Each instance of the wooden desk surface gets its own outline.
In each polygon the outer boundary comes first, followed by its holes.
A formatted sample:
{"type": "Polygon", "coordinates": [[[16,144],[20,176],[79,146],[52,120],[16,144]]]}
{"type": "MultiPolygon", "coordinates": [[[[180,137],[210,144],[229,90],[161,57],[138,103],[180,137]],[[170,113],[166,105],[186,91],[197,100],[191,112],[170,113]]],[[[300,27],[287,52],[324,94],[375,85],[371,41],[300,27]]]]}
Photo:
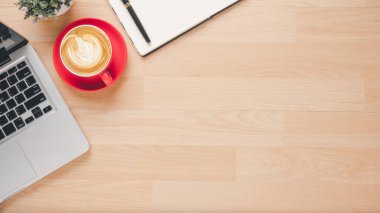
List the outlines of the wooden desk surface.
{"type": "Polygon", "coordinates": [[[45,21],[35,24],[24,20],[13,4],[16,0],[2,0],[0,4],[1,20],[26,36],[37,51],[91,143],[91,149],[88,153],[19,194],[1,206],[0,212],[174,212],[222,212],[380,212],[380,0],[245,0],[150,56],[143,58],[138,55],[128,37],[123,33],[129,49],[129,62],[124,74],[112,88],[96,93],[83,93],[69,87],[56,74],[52,60],[52,46],[59,31],[70,22],[83,17],[97,17],[107,20],[123,32],[122,27],[106,1],[78,0],[67,14],[57,20],[45,21]]]}

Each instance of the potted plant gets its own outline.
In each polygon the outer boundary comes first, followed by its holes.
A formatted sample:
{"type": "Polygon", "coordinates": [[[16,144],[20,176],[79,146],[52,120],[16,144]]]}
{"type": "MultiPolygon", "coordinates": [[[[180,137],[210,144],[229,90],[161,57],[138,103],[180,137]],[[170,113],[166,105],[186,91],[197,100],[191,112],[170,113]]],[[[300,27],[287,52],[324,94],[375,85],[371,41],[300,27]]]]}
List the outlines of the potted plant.
{"type": "Polygon", "coordinates": [[[19,0],[16,4],[20,10],[24,11],[25,15],[24,19],[33,18],[33,22],[37,22],[42,19],[46,19],[52,17],[56,18],[56,17],[61,15],[65,13],[69,10],[73,3],[73,0],[19,0]]]}

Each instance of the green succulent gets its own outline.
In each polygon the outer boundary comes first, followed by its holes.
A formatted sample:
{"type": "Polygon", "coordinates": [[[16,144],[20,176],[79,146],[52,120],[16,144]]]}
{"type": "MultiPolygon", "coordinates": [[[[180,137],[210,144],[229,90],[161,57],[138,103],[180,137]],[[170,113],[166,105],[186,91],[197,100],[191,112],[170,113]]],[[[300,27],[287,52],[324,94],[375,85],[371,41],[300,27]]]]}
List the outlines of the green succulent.
{"type": "Polygon", "coordinates": [[[43,18],[54,17],[56,17],[57,12],[61,9],[62,5],[70,6],[72,0],[19,0],[16,4],[20,10],[25,10],[25,14],[24,19],[33,18],[33,21],[36,22],[43,18]]]}

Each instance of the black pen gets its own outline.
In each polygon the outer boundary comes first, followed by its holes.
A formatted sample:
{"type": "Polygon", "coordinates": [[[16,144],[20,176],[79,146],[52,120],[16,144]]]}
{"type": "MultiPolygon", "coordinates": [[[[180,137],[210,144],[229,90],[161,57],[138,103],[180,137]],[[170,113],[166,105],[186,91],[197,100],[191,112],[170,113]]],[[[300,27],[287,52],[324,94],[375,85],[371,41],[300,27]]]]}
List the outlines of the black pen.
{"type": "Polygon", "coordinates": [[[122,1],[124,5],[127,9],[136,25],[138,28],[140,32],[143,36],[147,43],[150,43],[150,39],[143,26],[138,17],[129,1],[130,0],[120,0],[122,1]]]}

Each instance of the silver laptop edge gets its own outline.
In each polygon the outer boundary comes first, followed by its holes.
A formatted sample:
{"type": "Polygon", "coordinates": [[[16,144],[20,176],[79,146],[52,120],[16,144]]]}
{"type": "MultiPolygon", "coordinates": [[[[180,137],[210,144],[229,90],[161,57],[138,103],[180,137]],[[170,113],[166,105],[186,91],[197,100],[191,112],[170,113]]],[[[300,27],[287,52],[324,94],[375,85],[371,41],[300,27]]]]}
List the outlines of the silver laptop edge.
{"type": "Polygon", "coordinates": [[[31,70],[47,99],[44,104],[39,105],[43,107],[49,105],[54,109],[44,115],[11,135],[7,136],[4,140],[0,141],[0,202],[9,198],[15,194],[76,158],[86,152],[89,148],[87,140],[65,103],[62,97],[53,83],[40,59],[34,50],[31,45],[27,44],[10,54],[11,61],[0,67],[0,75],[24,60],[31,70]]]}

